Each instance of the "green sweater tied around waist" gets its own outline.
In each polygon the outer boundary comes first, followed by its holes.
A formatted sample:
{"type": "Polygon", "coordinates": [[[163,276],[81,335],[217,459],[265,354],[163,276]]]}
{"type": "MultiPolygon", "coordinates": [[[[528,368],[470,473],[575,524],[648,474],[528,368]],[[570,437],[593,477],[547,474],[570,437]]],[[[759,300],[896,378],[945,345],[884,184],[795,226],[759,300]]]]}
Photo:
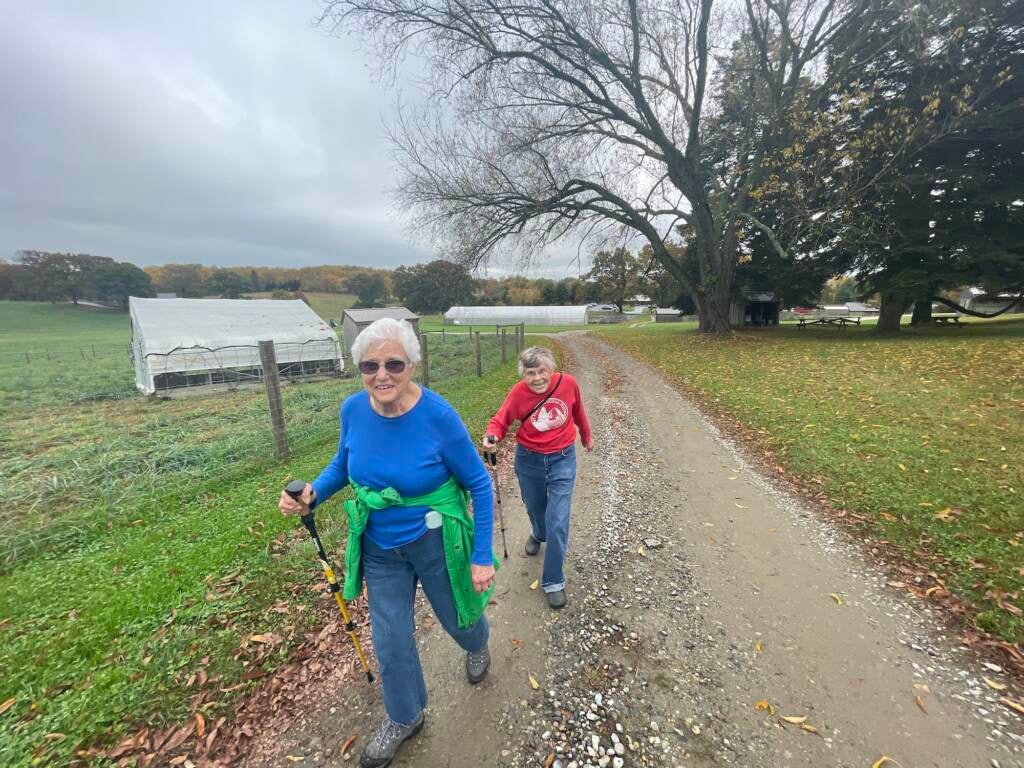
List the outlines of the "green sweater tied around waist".
{"type": "MultiPolygon", "coordinates": [[[[377,491],[349,480],[355,496],[343,504],[347,514],[349,533],[345,555],[345,577],[342,595],[346,600],[353,600],[361,593],[363,581],[362,554],[362,536],[367,526],[369,515],[374,511],[397,506],[412,507],[425,507],[441,513],[443,540],[447,570],[451,584],[460,628],[469,628],[481,618],[493,592],[494,585],[481,594],[474,589],[471,574],[471,555],[473,546],[474,524],[468,509],[469,495],[451,475],[446,481],[433,491],[417,497],[403,498],[399,492],[390,487],[377,491]]],[[[500,562],[495,557],[494,565],[496,570],[500,562]]]]}

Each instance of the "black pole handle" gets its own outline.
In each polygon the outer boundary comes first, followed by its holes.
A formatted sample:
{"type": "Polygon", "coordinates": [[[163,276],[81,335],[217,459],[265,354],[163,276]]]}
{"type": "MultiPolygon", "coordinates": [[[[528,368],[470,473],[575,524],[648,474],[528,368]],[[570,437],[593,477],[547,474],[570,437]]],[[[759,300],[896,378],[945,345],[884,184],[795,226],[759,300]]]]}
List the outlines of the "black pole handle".
{"type": "MultiPolygon", "coordinates": [[[[497,466],[496,451],[485,451],[485,460],[489,462],[493,466],[497,466]]],[[[495,437],[491,435],[487,435],[485,439],[491,446],[495,445],[496,441],[495,437]]]]}
{"type": "MultiPolygon", "coordinates": [[[[314,515],[312,511],[307,514],[300,516],[300,520],[310,534],[313,540],[319,555],[323,561],[327,561],[326,553],[321,542],[316,528],[314,515]]],[[[290,496],[297,501],[301,501],[301,496],[307,484],[304,480],[292,480],[285,488],[285,492],[290,496]]]]}

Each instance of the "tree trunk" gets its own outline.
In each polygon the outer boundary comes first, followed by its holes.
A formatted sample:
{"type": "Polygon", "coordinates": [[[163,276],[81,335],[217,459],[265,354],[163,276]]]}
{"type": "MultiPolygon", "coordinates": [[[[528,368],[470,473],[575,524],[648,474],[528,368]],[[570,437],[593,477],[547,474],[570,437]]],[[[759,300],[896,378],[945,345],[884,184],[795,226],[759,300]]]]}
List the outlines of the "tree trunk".
{"type": "Polygon", "coordinates": [[[897,333],[900,329],[901,317],[905,310],[910,306],[912,299],[904,293],[897,293],[882,293],[879,319],[876,328],[876,333],[897,333]]]}
{"type": "Polygon", "coordinates": [[[912,315],[911,324],[915,326],[922,324],[926,325],[931,322],[932,312],[932,303],[930,299],[925,300],[919,300],[915,301],[912,315]]]}
{"type": "Polygon", "coordinates": [[[697,308],[699,324],[699,330],[703,333],[715,335],[723,335],[731,332],[731,325],[729,321],[729,315],[730,303],[728,294],[723,295],[719,292],[712,292],[700,295],[697,308]]]}

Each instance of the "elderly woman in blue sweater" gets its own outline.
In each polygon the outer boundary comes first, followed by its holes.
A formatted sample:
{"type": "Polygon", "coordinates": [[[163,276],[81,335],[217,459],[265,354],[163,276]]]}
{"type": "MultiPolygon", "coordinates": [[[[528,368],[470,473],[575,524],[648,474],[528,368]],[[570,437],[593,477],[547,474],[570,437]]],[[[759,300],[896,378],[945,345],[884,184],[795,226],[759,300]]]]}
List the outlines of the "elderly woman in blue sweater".
{"type": "Polygon", "coordinates": [[[333,459],[296,501],[283,492],[278,507],[286,514],[307,514],[348,484],[356,498],[346,503],[349,521],[344,598],[351,599],[359,593],[363,576],[367,586],[373,641],[378,660],[386,717],[361,754],[361,768],[380,768],[390,763],[402,743],[423,728],[427,691],[415,642],[414,601],[417,582],[421,584],[441,625],[466,653],[465,664],[469,684],[482,682],[489,668],[488,625],[484,612],[492,589],[496,562],[492,554],[493,502],[489,476],[458,413],[439,395],[413,382],[413,372],[420,359],[419,343],[409,323],[387,318],[374,321],[356,338],[350,353],[362,376],[363,390],[347,398],[340,407],[340,445],[333,459]],[[473,515],[467,513],[466,490],[472,499],[473,515]]]}

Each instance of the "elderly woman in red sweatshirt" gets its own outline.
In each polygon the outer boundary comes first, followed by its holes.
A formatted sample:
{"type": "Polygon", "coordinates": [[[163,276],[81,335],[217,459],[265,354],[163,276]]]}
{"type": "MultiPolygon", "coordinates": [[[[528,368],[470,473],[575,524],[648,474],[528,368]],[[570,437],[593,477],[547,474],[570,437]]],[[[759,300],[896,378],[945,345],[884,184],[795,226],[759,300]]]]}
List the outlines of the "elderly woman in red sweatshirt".
{"type": "Polygon", "coordinates": [[[542,347],[531,347],[520,353],[518,365],[522,379],[511,388],[502,406],[490,421],[482,441],[486,451],[493,451],[497,442],[503,439],[512,423],[518,421],[515,467],[522,495],[533,529],[525,545],[526,555],[535,556],[542,543],[546,543],[542,581],[542,586],[551,608],[560,609],[566,605],[564,562],[568,541],[571,502],[576,473],[575,443],[578,431],[583,446],[589,451],[593,449],[593,439],[578,384],[570,374],[558,370],[552,351],[542,347]]]}

